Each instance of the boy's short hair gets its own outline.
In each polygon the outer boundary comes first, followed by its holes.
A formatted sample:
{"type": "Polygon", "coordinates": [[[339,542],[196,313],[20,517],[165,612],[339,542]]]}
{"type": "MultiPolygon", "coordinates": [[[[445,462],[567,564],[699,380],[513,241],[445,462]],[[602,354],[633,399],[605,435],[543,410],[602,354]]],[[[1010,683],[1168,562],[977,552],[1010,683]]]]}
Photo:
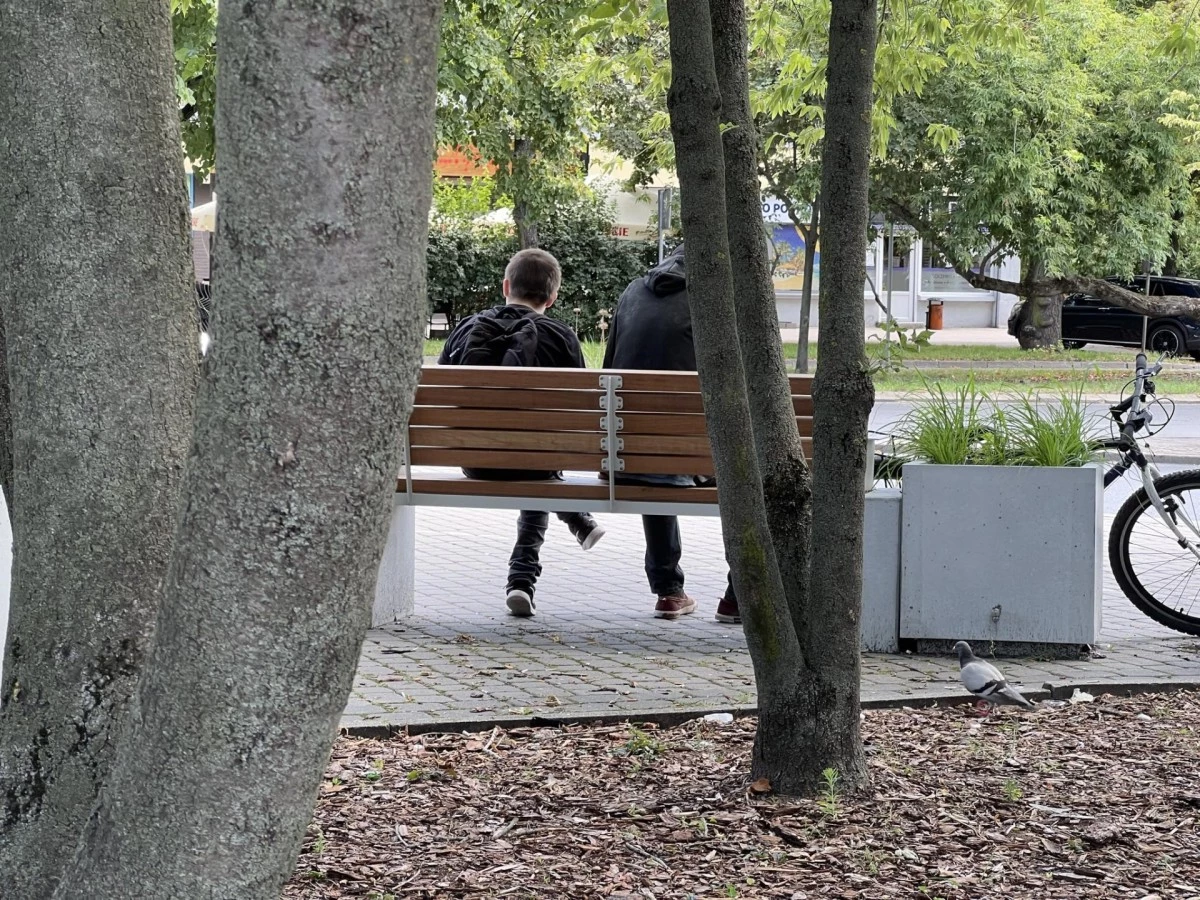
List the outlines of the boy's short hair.
{"type": "Polygon", "coordinates": [[[541,305],[546,305],[557,292],[561,284],[561,268],[555,257],[546,251],[539,249],[524,249],[515,254],[508,263],[504,276],[509,282],[509,293],[512,298],[541,305]]]}

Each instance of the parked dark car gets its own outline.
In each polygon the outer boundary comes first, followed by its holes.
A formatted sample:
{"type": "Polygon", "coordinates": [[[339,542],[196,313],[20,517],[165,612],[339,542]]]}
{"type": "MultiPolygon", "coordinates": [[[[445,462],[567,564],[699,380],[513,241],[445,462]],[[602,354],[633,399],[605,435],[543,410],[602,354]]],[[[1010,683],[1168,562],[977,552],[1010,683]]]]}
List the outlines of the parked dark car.
{"type": "MultiPolygon", "coordinates": [[[[1086,294],[1071,294],[1064,299],[1062,311],[1062,344],[1069,349],[1078,349],[1089,343],[1107,344],[1140,348],[1143,334],[1143,315],[1086,294]]],[[[1200,322],[1188,316],[1150,317],[1146,331],[1147,348],[1155,353],[1175,356],[1189,354],[1200,360],[1200,322]]],[[[1150,296],[1182,296],[1200,298],[1200,280],[1163,276],[1150,276],[1150,296]]],[[[1146,279],[1142,277],[1132,280],[1112,277],[1106,280],[1137,293],[1145,293],[1146,279]]],[[[1025,303],[1021,302],[1015,305],[1008,321],[1008,332],[1015,337],[1022,323],[1025,303]]]]}

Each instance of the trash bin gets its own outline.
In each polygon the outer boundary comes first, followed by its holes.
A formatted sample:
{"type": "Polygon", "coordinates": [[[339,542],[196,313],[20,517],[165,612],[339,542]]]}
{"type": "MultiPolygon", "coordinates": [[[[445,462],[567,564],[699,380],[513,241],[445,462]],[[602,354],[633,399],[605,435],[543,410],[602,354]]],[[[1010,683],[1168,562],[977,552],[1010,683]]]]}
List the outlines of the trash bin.
{"type": "Polygon", "coordinates": [[[926,329],[935,331],[943,329],[943,301],[939,299],[931,299],[928,305],[926,321],[926,329]]]}

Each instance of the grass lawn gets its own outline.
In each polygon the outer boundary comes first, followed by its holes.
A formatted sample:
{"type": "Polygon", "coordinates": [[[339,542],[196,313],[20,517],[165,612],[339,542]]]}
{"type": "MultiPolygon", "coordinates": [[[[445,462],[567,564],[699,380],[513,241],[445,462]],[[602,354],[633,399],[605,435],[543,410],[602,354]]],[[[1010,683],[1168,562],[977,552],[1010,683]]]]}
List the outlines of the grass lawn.
{"type": "MultiPolygon", "coordinates": [[[[1081,367],[1076,369],[987,369],[975,371],[968,369],[908,369],[897,372],[880,372],[874,377],[876,390],[880,392],[905,392],[924,393],[926,384],[936,383],[948,388],[963,384],[973,377],[976,387],[987,393],[1044,391],[1050,393],[1083,391],[1088,396],[1111,396],[1115,401],[1132,378],[1129,372],[1095,370],[1081,367]]],[[[1173,372],[1167,367],[1164,375],[1155,379],[1158,395],[1177,398],[1200,395],[1200,371],[1182,370],[1173,372]]]]}
{"type": "MultiPolygon", "coordinates": [[[[938,344],[927,346],[917,353],[906,354],[903,358],[918,361],[944,360],[992,362],[998,361],[1031,362],[1123,362],[1132,363],[1135,351],[1118,348],[1102,351],[1077,350],[1073,351],[1024,351],[1018,348],[975,345],[938,344]]],[[[603,358],[604,344],[594,341],[584,341],[583,346],[585,356],[590,366],[598,367],[603,358]]],[[[435,357],[440,354],[444,343],[443,339],[430,339],[425,342],[425,357],[435,357]]],[[[783,344],[786,359],[794,362],[798,345],[792,342],[783,344]]],[[[814,361],[817,357],[816,344],[812,342],[809,346],[810,359],[814,361]]]]}
{"type": "Polygon", "coordinates": [[[1193,692],[1120,698],[1102,694],[1094,702],[999,713],[982,722],[963,707],[866,711],[862,727],[871,783],[861,795],[844,791],[834,775],[816,799],[784,800],[752,791],[748,777],[754,719],[723,726],[695,721],[667,730],[621,726],[501,729],[481,734],[429,734],[382,741],[342,738],[335,746],[295,875],[284,891],[285,900],[440,898],[698,898],[739,898],[1011,900],[1141,900],[1200,897],[1200,696],[1193,692]]]}

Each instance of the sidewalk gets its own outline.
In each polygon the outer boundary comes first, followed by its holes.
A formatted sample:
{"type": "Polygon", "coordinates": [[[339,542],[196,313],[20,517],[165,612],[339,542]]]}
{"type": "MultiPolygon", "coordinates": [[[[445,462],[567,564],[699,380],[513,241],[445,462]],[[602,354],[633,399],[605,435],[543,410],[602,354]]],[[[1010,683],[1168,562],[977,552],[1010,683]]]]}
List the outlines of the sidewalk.
{"type": "MultiPolygon", "coordinates": [[[[714,517],[682,519],[689,593],[698,600],[697,613],[673,623],[655,619],[641,564],[644,547],[639,521],[631,516],[600,516],[609,532],[596,548],[585,555],[554,520],[543,553],[545,573],[539,585],[537,617],[521,621],[506,615],[502,592],[515,515],[509,511],[418,509],[416,616],[402,624],[370,632],[342,727],[372,734],[407,726],[415,730],[457,730],[589,719],[655,718],[670,721],[714,711],[748,712],[756,705],[753,677],[741,627],[718,624],[711,618],[726,579],[719,523],[714,517]]],[[[1102,658],[1085,661],[1008,660],[1000,664],[1013,683],[1035,693],[1048,684],[1068,695],[1073,686],[1129,689],[1145,685],[1200,686],[1200,641],[1162,628],[1134,609],[1106,573],[1102,658]]],[[[865,704],[917,703],[964,697],[953,658],[870,654],[864,656],[862,692],[865,704]]]]}

